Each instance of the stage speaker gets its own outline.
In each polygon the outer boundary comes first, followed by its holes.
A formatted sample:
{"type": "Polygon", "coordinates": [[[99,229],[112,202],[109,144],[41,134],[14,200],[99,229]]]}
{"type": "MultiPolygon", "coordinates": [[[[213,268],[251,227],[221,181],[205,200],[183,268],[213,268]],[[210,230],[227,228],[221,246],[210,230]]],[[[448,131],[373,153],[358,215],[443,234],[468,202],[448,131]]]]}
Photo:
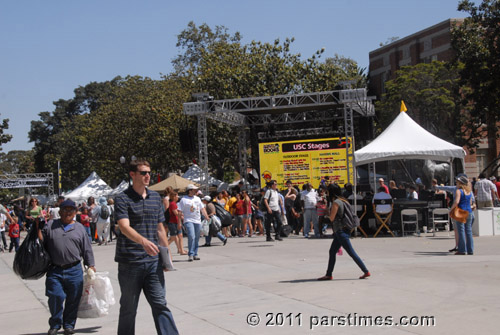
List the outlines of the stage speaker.
{"type": "Polygon", "coordinates": [[[196,133],[194,130],[190,129],[180,129],[179,132],[179,140],[182,152],[192,152],[196,150],[196,133]]]}

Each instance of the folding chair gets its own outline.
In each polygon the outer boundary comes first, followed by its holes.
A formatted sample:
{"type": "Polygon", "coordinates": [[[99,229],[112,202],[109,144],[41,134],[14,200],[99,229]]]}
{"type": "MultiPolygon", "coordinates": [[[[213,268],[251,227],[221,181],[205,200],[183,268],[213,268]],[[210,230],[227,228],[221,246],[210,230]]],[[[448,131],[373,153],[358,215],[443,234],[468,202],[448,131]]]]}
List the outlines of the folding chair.
{"type": "Polygon", "coordinates": [[[374,215],[376,219],[380,225],[379,229],[376,232],[373,237],[376,237],[380,232],[382,228],[386,228],[387,232],[388,231],[394,238],[395,236],[389,227],[388,224],[389,221],[392,216],[393,210],[393,200],[391,199],[374,199],[373,202],[373,209],[374,215]],[[377,212],[377,205],[390,205],[391,207],[391,211],[387,213],[381,213],[377,212]]]}
{"type": "MultiPolygon", "coordinates": [[[[366,204],[364,204],[364,200],[361,198],[357,198],[356,212],[360,221],[361,223],[361,221],[366,214],[367,212],[366,208],[366,204]]],[[[360,226],[358,227],[357,227],[365,237],[366,238],[368,238],[368,236],[361,226],[360,226]]],[[[354,207],[354,199],[349,198],[348,200],[352,207],[353,205],[354,207]]],[[[350,233],[351,235],[356,229],[357,228],[353,228],[350,233]]]]}
{"type": "Polygon", "coordinates": [[[415,233],[419,232],[418,231],[418,211],[415,209],[405,209],[401,211],[401,218],[402,232],[402,236],[404,236],[404,227],[405,225],[414,224],[415,226],[415,233]],[[405,218],[406,215],[406,220],[405,218]]]}
{"type": "MultiPolygon", "coordinates": [[[[433,236],[435,236],[436,228],[436,223],[440,224],[449,225],[449,210],[446,208],[436,208],[432,210],[433,228],[433,236]]],[[[449,235],[449,229],[448,231],[448,237],[449,235]]]]}

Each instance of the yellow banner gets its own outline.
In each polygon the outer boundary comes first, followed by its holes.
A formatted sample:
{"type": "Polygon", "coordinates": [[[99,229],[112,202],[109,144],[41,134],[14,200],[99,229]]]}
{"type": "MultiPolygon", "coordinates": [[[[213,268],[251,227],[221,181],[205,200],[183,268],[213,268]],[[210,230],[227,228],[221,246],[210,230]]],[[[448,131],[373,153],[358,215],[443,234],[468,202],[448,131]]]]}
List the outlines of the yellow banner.
{"type": "MultiPolygon", "coordinates": [[[[342,186],[348,181],[347,160],[346,161],[347,151],[352,155],[352,142],[350,138],[348,142],[343,138],[327,138],[323,139],[301,140],[278,142],[259,143],[259,150],[261,187],[265,187],[267,182],[271,180],[277,180],[279,189],[284,188],[287,180],[291,180],[294,185],[298,185],[300,189],[302,184],[309,182],[316,188],[321,184],[327,184],[331,182],[335,182],[342,186]]],[[[350,179],[352,182],[352,175],[353,167],[350,165],[350,179]]]]}

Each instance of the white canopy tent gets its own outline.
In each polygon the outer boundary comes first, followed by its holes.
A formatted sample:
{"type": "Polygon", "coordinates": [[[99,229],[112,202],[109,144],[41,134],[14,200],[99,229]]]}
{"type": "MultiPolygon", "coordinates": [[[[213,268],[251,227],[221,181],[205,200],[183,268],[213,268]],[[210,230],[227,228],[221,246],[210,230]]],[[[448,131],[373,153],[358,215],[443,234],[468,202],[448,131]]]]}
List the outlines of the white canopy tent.
{"type": "Polygon", "coordinates": [[[101,196],[106,196],[114,190],[109,186],[99,177],[94,170],[85,181],[76,188],[70,192],[63,194],[64,197],[72,200],[76,202],[87,201],[88,197],[92,196],[96,199],[101,196]]]}
{"type": "MultiPolygon", "coordinates": [[[[355,167],[362,165],[381,161],[405,159],[426,159],[442,161],[446,161],[450,163],[456,158],[460,159],[463,167],[465,167],[464,158],[466,153],[463,148],[445,141],[425,130],[403,111],[394,120],[378,137],[369,144],[354,153],[355,167]]],[[[355,178],[354,183],[356,189],[357,178],[355,178]]],[[[450,174],[452,174],[452,169],[450,169],[450,174]]],[[[450,180],[452,180],[452,175],[450,175],[450,180]]]]}
{"type": "Polygon", "coordinates": [[[419,125],[404,112],[400,112],[398,116],[378,137],[369,144],[359,150],[355,151],[355,166],[381,161],[403,159],[428,159],[442,161],[449,161],[455,158],[459,158],[463,161],[466,153],[463,148],[450,143],[443,140],[430,133],[419,125]]]}
{"type": "Polygon", "coordinates": [[[108,194],[108,197],[114,197],[120,193],[126,190],[129,186],[129,182],[122,180],[122,182],[114,189],[108,194]]]}
{"type": "MultiPolygon", "coordinates": [[[[201,184],[201,179],[203,175],[203,171],[202,170],[198,165],[194,164],[189,167],[189,169],[181,176],[184,178],[192,181],[196,183],[201,184]]],[[[223,182],[213,177],[209,175],[208,175],[208,182],[209,186],[218,186],[223,182]]]]}

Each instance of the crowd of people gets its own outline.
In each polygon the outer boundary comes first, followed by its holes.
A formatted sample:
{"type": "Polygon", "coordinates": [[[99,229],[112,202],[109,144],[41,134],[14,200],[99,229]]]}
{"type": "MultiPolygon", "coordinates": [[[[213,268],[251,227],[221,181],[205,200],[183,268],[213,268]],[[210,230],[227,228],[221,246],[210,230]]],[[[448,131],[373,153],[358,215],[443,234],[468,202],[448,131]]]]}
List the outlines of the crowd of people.
{"type": "Polygon", "coordinates": [[[348,183],[343,188],[324,179],[316,190],[310,183],[303,184],[301,189],[288,180],[285,189],[280,191],[276,180],[270,180],[265,188],[248,188],[242,183],[230,190],[203,194],[195,184],[188,185],[184,197],[170,187],[165,190],[163,197],[147,188],[151,179],[150,164],[146,161],[131,161],[129,172],[134,184],[113,199],[91,197],[77,205],[73,201],[59,197],[55,205],[45,209],[36,198],[31,198],[25,211],[19,206],[5,207],[0,204],[0,249],[7,249],[6,233],[10,238],[9,251],[18,250],[22,230],[38,229],[40,239],[47,248],[53,263],[47,274],[46,289],[51,314],[49,334],[56,334],[62,326],[65,334],[74,334],[76,314],[83,281],[81,263],[95,270],[92,245],[105,245],[116,239],[115,260],[118,264],[118,279],[122,294],[120,301],[118,334],[134,334],[135,316],[141,291],[148,297],[158,334],[176,334],[177,330],[172,314],[166,304],[163,272],[165,268],[159,255],[160,248],[175,244],[180,255],[187,255],[189,261],[200,261],[199,244],[203,224],[211,227],[205,234],[205,247],[212,247],[212,238],[217,237],[223,246],[232,238],[264,237],[267,242],[281,241],[290,234],[301,235],[305,238],[324,238],[330,227],[332,240],[326,274],[317,280],[331,280],[337,254],[342,246],[363,272],[359,279],[369,278],[371,274],[350,243],[351,229],[345,224],[346,212],[356,211],[351,206],[353,199],[369,199],[373,204],[373,210],[381,213],[392,211],[392,204],[374,204],[377,199],[399,199],[418,200],[423,191],[446,195],[451,212],[457,207],[469,213],[465,222],[454,221],[456,244],[452,250],[457,255],[475,254],[471,227],[474,221],[474,209],[488,207],[498,204],[500,189],[500,180],[489,180],[480,175],[477,181],[470,181],[464,173],[456,177],[454,186],[441,186],[433,179],[430,190],[424,190],[415,185],[398,185],[392,179],[387,186],[381,177],[376,193],[354,194],[352,185],[348,183]],[[229,224],[221,225],[221,209],[230,217],[229,224]],[[184,249],[184,235],[187,235],[188,247],[184,249]]]}

